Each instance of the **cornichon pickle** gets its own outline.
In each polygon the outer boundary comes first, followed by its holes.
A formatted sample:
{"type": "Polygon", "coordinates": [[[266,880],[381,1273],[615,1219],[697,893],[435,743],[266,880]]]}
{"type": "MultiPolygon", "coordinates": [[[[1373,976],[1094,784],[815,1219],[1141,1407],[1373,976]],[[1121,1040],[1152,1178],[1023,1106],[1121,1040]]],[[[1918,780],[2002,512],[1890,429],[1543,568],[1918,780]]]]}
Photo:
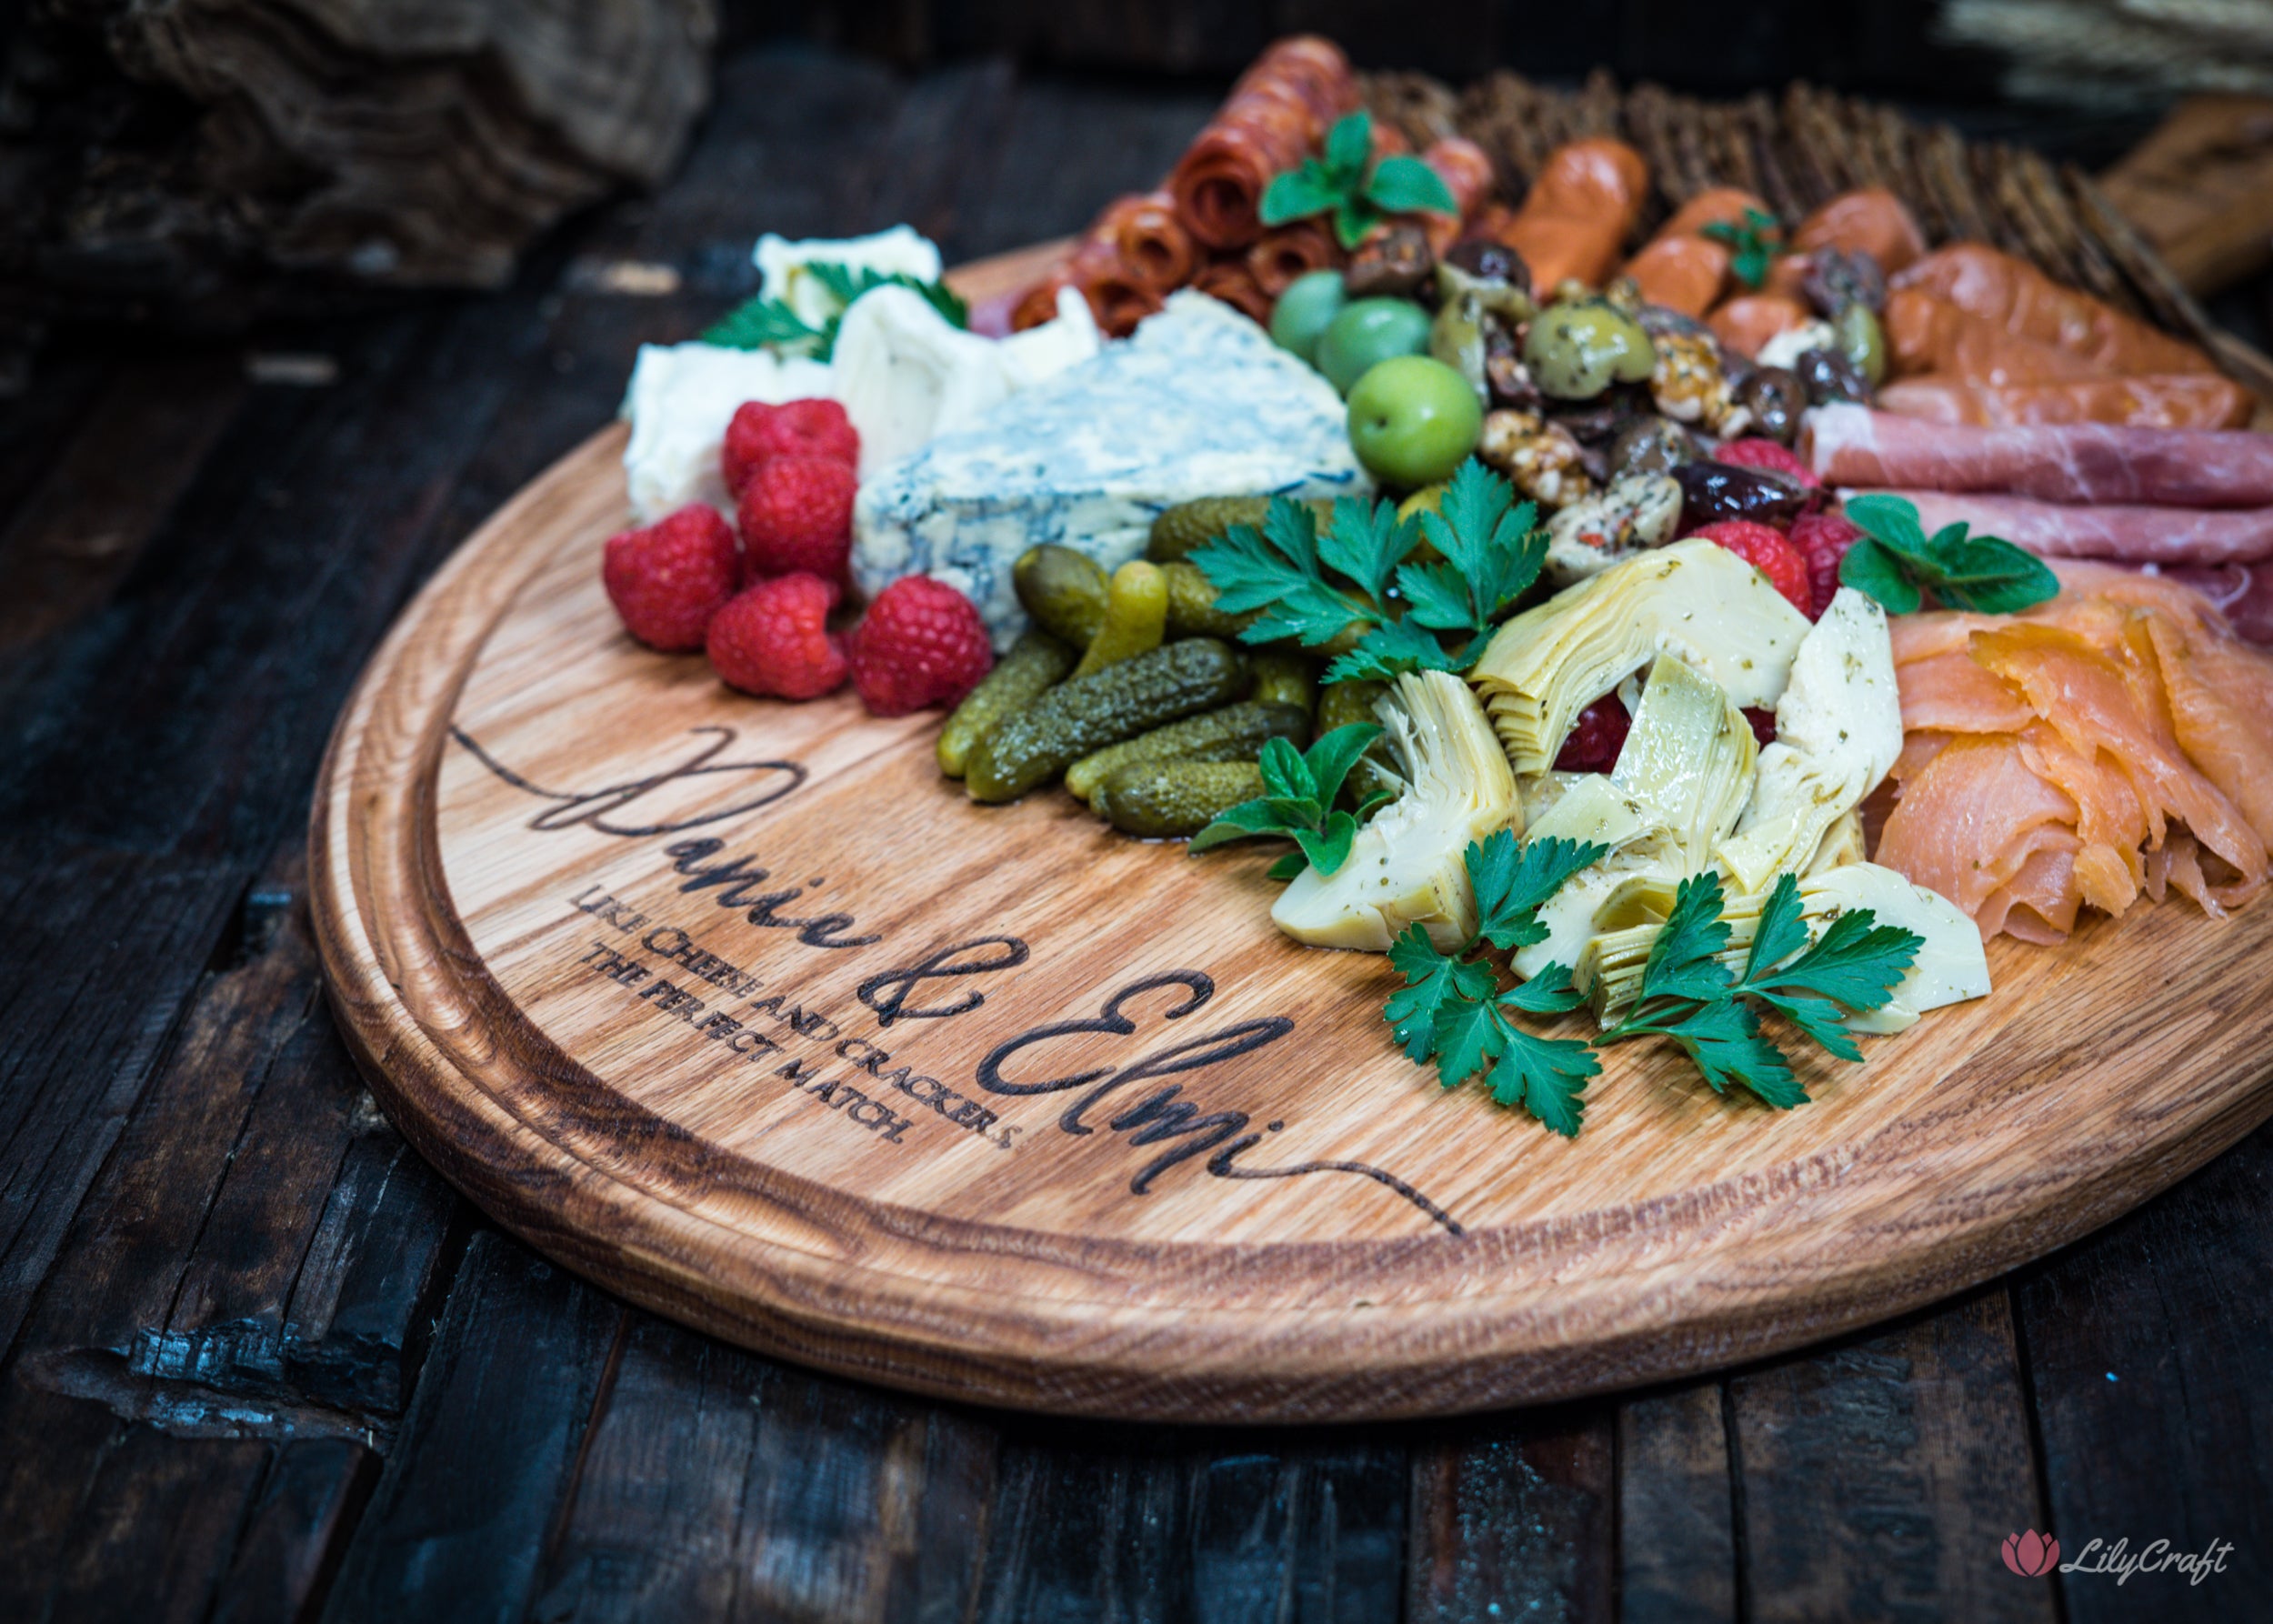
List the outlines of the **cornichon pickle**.
{"type": "Polygon", "coordinates": [[[1013,576],[1016,595],[1029,616],[1043,629],[1076,649],[1086,648],[1105,622],[1109,592],[1108,576],[1091,557],[1070,548],[1046,543],[1029,549],[1014,563],[1013,576]]]}
{"type": "MultiPolygon", "coordinates": [[[[1219,536],[1232,524],[1262,525],[1271,498],[1264,496],[1207,497],[1173,505],[1157,516],[1149,531],[1146,556],[1156,564],[1182,560],[1193,551],[1219,536]]],[[[1306,498],[1306,505],[1311,507],[1321,526],[1330,518],[1333,504],[1328,498],[1306,498]]]]}
{"type": "Polygon", "coordinates": [[[1241,628],[1255,619],[1255,614],[1235,615],[1217,607],[1217,589],[1196,565],[1177,560],[1159,566],[1168,587],[1167,635],[1171,637],[1207,636],[1235,639],[1241,628]]]}
{"type": "Polygon", "coordinates": [[[1149,838],[1194,835],[1233,806],[1261,797],[1265,792],[1259,767],[1253,762],[1198,762],[1184,761],[1133,764],[1117,769],[1099,791],[1113,826],[1126,832],[1149,838]]]}
{"type": "Polygon", "coordinates": [[[1006,802],[1055,777],[1086,755],[1193,713],[1244,697],[1250,678],[1243,657],[1228,645],[1217,639],[1194,638],[1169,644],[1085,677],[1067,680],[998,722],[970,752],[966,764],[966,791],[979,802],[1006,802]]]}
{"type": "Polygon", "coordinates": [[[1317,701],[1316,664],[1305,656],[1277,647],[1257,653],[1251,659],[1254,680],[1253,697],[1259,701],[1271,701],[1297,707],[1308,712],[1317,701]]]}
{"type": "Polygon", "coordinates": [[[1165,637],[1168,599],[1167,584],[1158,566],[1136,559],[1123,565],[1111,576],[1106,618],[1073,673],[1076,678],[1090,676],[1108,667],[1159,647],[1165,637]]]}
{"type": "Polygon", "coordinates": [[[1250,700],[1168,724],[1086,756],[1066,770],[1065,785],[1076,797],[1087,802],[1105,777],[1124,766],[1147,761],[1176,760],[1221,761],[1258,758],[1264,744],[1272,737],[1286,737],[1298,747],[1307,745],[1311,728],[1308,708],[1250,700]]]}
{"type": "Polygon", "coordinates": [[[963,777],[969,751],[1001,717],[1029,704],[1066,675],[1075,663],[1075,653],[1055,637],[1031,627],[1021,634],[1012,648],[947,718],[936,751],[942,772],[951,779],[963,777]]]}
{"type": "MultiPolygon", "coordinates": [[[[1316,731],[1321,736],[1341,727],[1357,723],[1379,724],[1375,704],[1387,693],[1388,685],[1382,681],[1360,679],[1326,685],[1320,694],[1316,711],[1316,731]]],[[[1376,738],[1346,779],[1341,797],[1354,806],[1382,793],[1397,791],[1400,781],[1394,777],[1394,760],[1384,738],[1376,738]]]]}

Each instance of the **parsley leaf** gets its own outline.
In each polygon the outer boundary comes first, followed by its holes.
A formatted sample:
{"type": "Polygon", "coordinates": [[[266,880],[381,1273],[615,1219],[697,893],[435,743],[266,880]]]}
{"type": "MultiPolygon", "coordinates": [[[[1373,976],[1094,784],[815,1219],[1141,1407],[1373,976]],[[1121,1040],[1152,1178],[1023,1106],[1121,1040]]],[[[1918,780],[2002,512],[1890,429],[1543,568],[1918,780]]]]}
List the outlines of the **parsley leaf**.
{"type": "Polygon", "coordinates": [[[1703,226],[1701,236],[1734,249],[1729,268],[1734,278],[1748,288],[1757,289],[1764,285],[1774,256],[1782,245],[1782,226],[1773,215],[1747,207],[1740,223],[1713,222],[1703,226]]]}
{"type": "Polygon", "coordinates": [[[2041,560],[2000,537],[1970,535],[1964,522],[1954,523],[1927,537],[1915,505],[1905,497],[1869,494],[1845,502],[1845,516],[1865,533],[1841,559],[1840,582],[1872,596],[1892,614],[1919,610],[1928,592],[1944,606],[1989,613],[2014,614],[2055,596],[2059,589],[2058,578],[2041,560]]]}
{"type": "Polygon", "coordinates": [[[1424,513],[1417,523],[1399,516],[1394,503],[1338,499],[1323,534],[1309,506],[1274,496],[1260,526],[1234,524],[1188,556],[1217,590],[1218,606],[1231,614],[1257,614],[1238,635],[1249,644],[1290,640],[1319,648],[1357,627],[1365,630],[1356,648],[1335,658],[1325,675],[1328,682],[1389,677],[1419,670],[1463,671],[1478,657],[1497,624],[1537,578],[1547,547],[1533,503],[1516,504],[1507,480],[1471,457],[1453,475],[1437,512],[1424,513]],[[1424,533],[1441,556],[1431,562],[1415,558],[1424,533]],[[1447,650],[1438,633],[1457,635],[1463,647],[1447,650]]]}
{"type": "Polygon", "coordinates": [[[1575,1137],[1583,1120],[1583,1088],[1599,1068],[1585,1041],[1544,1038],[1527,1030],[1516,1018],[1564,1014],[1581,1002],[1566,967],[1551,964],[1528,981],[1502,993],[1494,966],[1473,957],[1482,947],[1536,942],[1547,934],[1536,914],[1569,876],[1603,855],[1605,847],[1556,839],[1520,847],[1511,831],[1502,830],[1467,847],[1463,859],[1478,907],[1479,927],[1456,954],[1444,954],[1419,926],[1409,927],[1391,946],[1389,957],[1407,984],[1387,1000],[1383,1011],[1404,1053],[1417,1065],[1435,1058],[1441,1086],[1454,1088],[1482,1073],[1497,1104],[1522,1107],[1556,1133],[1575,1137]]]}
{"type": "Polygon", "coordinates": [[[817,326],[808,324],[778,297],[765,292],[736,307],[702,333],[700,341],[716,346],[744,349],[774,348],[830,360],[844,311],[863,294],[886,286],[906,286],[916,292],[953,326],[966,327],[968,312],[964,300],[943,283],[926,282],[901,273],[881,273],[870,267],[850,267],[833,262],[812,262],[801,267],[826,291],[838,307],[817,326]]]}
{"type": "Polygon", "coordinates": [[[1360,109],[1343,117],[1327,133],[1321,156],[1305,158],[1297,167],[1274,176],[1258,202],[1258,217],[1266,226],[1330,214],[1337,239],[1346,251],[1355,251],[1385,215],[1426,212],[1457,216],[1458,205],[1444,180],[1418,158],[1399,154],[1368,164],[1373,145],[1371,115],[1360,109]]]}
{"type": "MultiPolygon", "coordinates": [[[[1306,754],[1282,737],[1266,743],[1258,764],[1267,795],[1229,807],[1191,838],[1187,850],[1196,854],[1252,835],[1293,838],[1307,865],[1330,877],[1347,861],[1361,822],[1347,810],[1330,808],[1351,768],[1383,730],[1377,724],[1355,723],[1332,730],[1314,742],[1306,754]]],[[[1302,871],[1303,863],[1283,858],[1269,870],[1270,878],[1290,879],[1302,871]]]]}
{"type": "Polygon", "coordinates": [[[1816,1044],[1842,1059],[1859,1062],[1862,1052],[1841,1025],[1847,1013],[1883,1007],[1914,961],[1923,938],[1898,927],[1879,925],[1869,908],[1843,913],[1809,946],[1796,877],[1780,874],[1760,913],[1740,979],[1722,961],[1731,939],[1718,876],[1709,872],[1681,881],[1674,907],[1653,943],[1636,1004],[1624,1019],[1600,1036],[1603,1044],[1651,1034],[1671,1039],[1687,1054],[1716,1093],[1739,1085],[1777,1108],[1792,1108],[1808,1098],[1781,1048],[1760,1029],[1758,1007],[1775,1008],[1816,1044]]]}

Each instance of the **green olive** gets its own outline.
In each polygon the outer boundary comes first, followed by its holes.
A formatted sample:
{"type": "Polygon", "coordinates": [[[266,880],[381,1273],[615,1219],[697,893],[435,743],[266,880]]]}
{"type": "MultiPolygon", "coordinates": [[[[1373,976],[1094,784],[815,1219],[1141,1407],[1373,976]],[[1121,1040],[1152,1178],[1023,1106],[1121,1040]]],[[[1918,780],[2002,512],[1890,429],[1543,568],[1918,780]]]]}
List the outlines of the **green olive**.
{"type": "Polygon", "coordinates": [[[1532,320],[1524,343],[1523,359],[1534,380],[1547,396],[1567,400],[1590,399],[1617,382],[1645,382],[1651,376],[1655,364],[1654,349],[1646,329],[1630,315],[1600,298],[1586,298],[1551,305],[1532,320]]]}
{"type": "Polygon", "coordinates": [[[1884,382],[1887,370],[1887,349],[1883,328],[1876,314],[1867,306],[1857,301],[1846,306],[1833,320],[1835,346],[1875,389],[1884,382]]]}

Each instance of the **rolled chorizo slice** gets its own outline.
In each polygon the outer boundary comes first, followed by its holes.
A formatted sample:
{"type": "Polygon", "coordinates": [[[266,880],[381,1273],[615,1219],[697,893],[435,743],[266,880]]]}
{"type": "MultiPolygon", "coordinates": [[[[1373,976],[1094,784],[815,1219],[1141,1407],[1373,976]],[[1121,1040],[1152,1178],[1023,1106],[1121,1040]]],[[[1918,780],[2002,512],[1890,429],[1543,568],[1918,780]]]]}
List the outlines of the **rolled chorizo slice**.
{"type": "Polygon", "coordinates": [[[1944,375],[1991,386],[2105,376],[2104,369],[2072,351],[2022,336],[1913,286],[1891,291],[1882,318],[1891,374],[1898,378],[1924,374],[1944,375]]]}
{"type": "Polygon", "coordinates": [[[2169,430],[2228,430],[2243,428],[2251,420],[2256,400],[2243,386],[2217,374],[2178,373],[2077,378],[1996,385],[1931,374],[1892,382],[1878,392],[1879,404],[1888,412],[1939,424],[2008,426],[2103,424],[2169,430]]]}
{"type": "Polygon", "coordinates": [[[1524,258],[1535,291],[1544,299],[1565,279],[1599,288],[1615,271],[1647,194],[1648,167],[1637,150],[1609,137],[1593,137],[1566,144],[1547,155],[1517,214],[1502,230],[1498,239],[1524,258]]]}
{"type": "Polygon", "coordinates": [[[1623,274],[1634,278],[1647,302],[1697,318],[1705,316],[1726,291],[1733,255],[1730,246],[1702,235],[1708,225],[1741,225],[1748,212],[1770,213],[1758,196],[1736,187],[1712,187],[1695,195],[1670,216],[1646,246],[1625,266],[1623,274]]]}
{"type": "Polygon", "coordinates": [[[1794,232],[1790,245],[1795,253],[1805,254],[1827,247],[1870,254],[1889,276],[1919,260],[1927,249],[1923,233],[1906,205],[1891,192],[1880,186],[1856,190],[1833,197],[1809,215],[1794,232]]]}
{"type": "Polygon", "coordinates": [[[2105,373],[2215,372],[2215,364],[2200,350],[2074,288],[2067,287],[2024,261],[1978,241],[1949,244],[1918,261],[1893,279],[1895,286],[1928,294],[2020,337],[2067,351],[2105,373]]]}

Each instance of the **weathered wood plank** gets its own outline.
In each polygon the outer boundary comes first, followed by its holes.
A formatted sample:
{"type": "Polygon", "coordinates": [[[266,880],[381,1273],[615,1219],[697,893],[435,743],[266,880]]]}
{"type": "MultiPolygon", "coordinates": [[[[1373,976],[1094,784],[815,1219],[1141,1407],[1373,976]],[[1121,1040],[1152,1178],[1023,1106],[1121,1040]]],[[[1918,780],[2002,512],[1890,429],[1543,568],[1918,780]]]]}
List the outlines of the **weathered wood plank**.
{"type": "Polygon", "coordinates": [[[2017,1582],[1998,1559],[2002,1539],[2038,1521],[2037,1489],[2006,1294],[1992,1288],[1876,1334],[1735,1376],[1728,1384],[1739,1486],[1738,1536],[1747,1616],[1757,1620],[1900,1620],[1943,1618],[2050,1624],[2055,1605],[2048,1585],[2017,1582]]]}
{"type": "Polygon", "coordinates": [[[2112,1574],[2072,1572],[2060,1584],[2071,1624],[2108,1624],[2150,1614],[2158,1619],[2230,1620],[2273,1593],[2273,1130],[2261,1130],[2159,1200],[2018,1279],[2013,1293],[2029,1366],[2053,1529],[2066,1560],[2096,1563],[2121,1539],[2135,1556],[2162,1539],[2171,1542],[2160,1555],[2205,1552],[2215,1541],[2229,1545],[2217,1571],[2195,1584],[2177,1569],[2138,1573],[2118,1587],[2112,1574]]]}
{"type": "Polygon", "coordinates": [[[1614,1612],[1615,1414],[1610,1404],[1589,1402],[1444,1424],[1415,1448],[1406,1611],[1407,1624],[1486,1624],[1492,1619],[1608,1620],[1614,1612]]]}
{"type": "Polygon", "coordinates": [[[574,1475],[587,1421],[613,1359],[625,1312],[617,1304],[492,1230],[483,1229],[470,1243],[393,1453],[346,1549],[323,1617],[340,1624],[417,1619],[439,1623],[518,1617],[533,1591],[546,1535],[574,1475]]]}
{"type": "Polygon", "coordinates": [[[97,1402],[37,1388],[12,1376],[0,1378],[0,1618],[39,1619],[47,1609],[68,1530],[112,1443],[124,1429],[111,1409],[97,1402]]]}
{"type": "Polygon", "coordinates": [[[222,1579],[227,1553],[266,1468],[272,1447],[263,1441],[176,1439],[156,1426],[131,1426],[104,1457],[61,1552],[48,1615],[59,1619],[137,1619],[157,1624],[197,1624],[206,1617],[222,1579]]]}
{"type": "Polygon", "coordinates": [[[1402,1432],[1188,1431],[1073,1425],[1044,1427],[1025,1419],[1009,1425],[988,1531],[986,1569],[975,1617],[987,1624],[1038,1624],[1068,1618],[1126,1620],[1187,1617],[1226,1624],[1357,1624],[1399,1614],[1407,1484],[1402,1432]]]}
{"type": "Polygon", "coordinates": [[[1737,1616],[1737,1562],[1724,1388],[1717,1380],[1628,1398],[1617,1406],[1618,1547],[1620,1617],[1627,1624],[1711,1624],[1737,1616]]]}
{"type": "Polygon", "coordinates": [[[293,1440],[276,1450],[269,1472],[235,1541],[235,1554],[214,1602],[209,1624],[295,1624],[314,1616],[347,1535],[379,1471],[379,1457],[359,1443],[341,1438],[293,1440]]]}
{"type": "Polygon", "coordinates": [[[12,841],[0,857],[0,913],[13,927],[0,956],[0,1350],[12,1344],[75,1210],[114,1145],[205,966],[219,943],[249,875],[240,867],[12,841]]]}

